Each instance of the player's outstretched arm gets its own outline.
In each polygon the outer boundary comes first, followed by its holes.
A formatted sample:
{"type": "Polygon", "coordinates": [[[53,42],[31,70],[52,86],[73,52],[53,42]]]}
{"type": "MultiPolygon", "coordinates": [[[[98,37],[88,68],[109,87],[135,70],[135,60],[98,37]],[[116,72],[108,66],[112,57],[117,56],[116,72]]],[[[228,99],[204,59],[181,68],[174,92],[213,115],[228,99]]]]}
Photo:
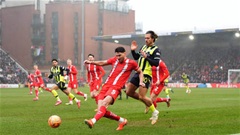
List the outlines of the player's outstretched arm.
{"type": "Polygon", "coordinates": [[[102,66],[109,65],[107,62],[107,60],[99,61],[93,61],[85,60],[84,63],[88,64],[92,64],[102,66]]]}

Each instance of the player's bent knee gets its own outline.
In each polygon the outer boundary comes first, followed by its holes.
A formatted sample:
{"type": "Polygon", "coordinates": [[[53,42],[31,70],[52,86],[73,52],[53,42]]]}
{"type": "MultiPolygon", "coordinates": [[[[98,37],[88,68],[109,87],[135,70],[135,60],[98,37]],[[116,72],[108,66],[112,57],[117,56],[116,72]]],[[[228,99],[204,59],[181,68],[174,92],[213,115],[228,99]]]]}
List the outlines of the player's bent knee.
{"type": "Polygon", "coordinates": [[[126,94],[129,96],[133,96],[135,92],[136,91],[126,90],[126,94]]]}

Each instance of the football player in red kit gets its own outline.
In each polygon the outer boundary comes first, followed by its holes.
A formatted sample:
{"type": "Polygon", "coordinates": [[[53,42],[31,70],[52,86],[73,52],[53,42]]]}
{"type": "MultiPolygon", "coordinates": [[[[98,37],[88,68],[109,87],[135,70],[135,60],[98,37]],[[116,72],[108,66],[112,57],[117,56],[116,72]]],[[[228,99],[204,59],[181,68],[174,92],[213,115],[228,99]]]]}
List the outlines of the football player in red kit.
{"type": "MultiPolygon", "coordinates": [[[[158,96],[161,92],[163,89],[165,85],[164,84],[164,80],[168,78],[169,76],[169,72],[167,67],[163,60],[160,60],[159,62],[159,66],[157,67],[153,66],[152,69],[152,85],[151,89],[150,94],[151,99],[156,109],[157,105],[157,102],[166,102],[168,107],[170,106],[170,100],[172,99],[168,98],[159,98],[158,96]]],[[[146,114],[148,111],[148,107],[146,107],[145,112],[146,114]]]]}
{"type": "MultiPolygon", "coordinates": [[[[95,100],[97,104],[97,99],[98,91],[102,84],[102,78],[105,74],[105,72],[102,66],[96,65],[89,63],[90,64],[85,63],[87,71],[87,79],[90,89],[90,93],[91,97],[95,99],[95,100]]],[[[93,54],[89,54],[88,56],[88,60],[90,61],[94,61],[94,56],[93,54]]]]}
{"type": "Polygon", "coordinates": [[[115,114],[107,109],[108,106],[114,104],[114,102],[118,96],[121,90],[123,85],[125,85],[125,84],[129,77],[132,71],[136,71],[139,75],[140,80],[139,84],[141,87],[145,87],[145,85],[143,82],[143,74],[137,63],[133,60],[127,58],[125,49],[122,47],[116,47],[115,52],[116,56],[104,61],[94,61],[86,60],[85,63],[90,64],[105,66],[106,65],[112,65],[112,69],[101,90],[98,96],[98,110],[95,115],[94,118],[90,119],[89,120],[85,119],[85,124],[86,124],[91,128],[93,127],[95,123],[103,117],[105,117],[114,120],[119,121],[119,125],[117,129],[115,130],[122,130],[123,128],[127,123],[127,119],[121,117],[115,114]]]}
{"type": "Polygon", "coordinates": [[[34,74],[33,74],[29,72],[28,73],[27,79],[28,81],[28,86],[30,91],[29,94],[32,95],[32,89],[34,86],[35,81],[34,74]]]}
{"type": "Polygon", "coordinates": [[[38,69],[38,65],[34,65],[34,70],[35,70],[34,74],[35,80],[36,81],[34,85],[35,85],[35,91],[36,97],[32,100],[36,101],[39,100],[38,93],[39,95],[39,88],[41,88],[47,91],[51,92],[51,90],[49,88],[45,87],[44,81],[43,80],[41,71],[38,69]]]}
{"type": "MultiPolygon", "coordinates": [[[[78,72],[75,66],[73,65],[72,64],[72,60],[68,59],[67,62],[68,67],[67,67],[69,70],[69,75],[68,73],[69,79],[67,90],[69,91],[74,90],[74,91],[76,94],[84,97],[85,101],[87,100],[87,94],[84,93],[80,91],[78,91],[78,87],[77,74],[78,72]]],[[[66,105],[72,105],[73,103],[71,98],[69,96],[69,103],[66,103],[66,105]]]]}

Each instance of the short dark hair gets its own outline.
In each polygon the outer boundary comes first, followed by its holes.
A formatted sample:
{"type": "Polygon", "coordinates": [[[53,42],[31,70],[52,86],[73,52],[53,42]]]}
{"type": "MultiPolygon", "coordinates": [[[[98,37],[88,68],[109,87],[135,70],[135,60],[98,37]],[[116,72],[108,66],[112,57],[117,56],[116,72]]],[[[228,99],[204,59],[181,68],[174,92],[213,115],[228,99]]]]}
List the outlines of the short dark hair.
{"type": "Polygon", "coordinates": [[[150,30],[146,32],[146,34],[150,34],[152,36],[150,37],[154,39],[154,43],[156,39],[157,41],[158,36],[154,31],[150,30]]]}
{"type": "Polygon", "coordinates": [[[90,56],[94,57],[94,55],[92,54],[88,54],[88,58],[90,56]]]}
{"type": "Polygon", "coordinates": [[[123,47],[117,47],[115,50],[115,54],[117,52],[121,52],[121,53],[125,52],[125,48],[123,47]]]}
{"type": "Polygon", "coordinates": [[[58,62],[58,60],[56,59],[52,59],[52,63],[54,61],[58,62]]]}

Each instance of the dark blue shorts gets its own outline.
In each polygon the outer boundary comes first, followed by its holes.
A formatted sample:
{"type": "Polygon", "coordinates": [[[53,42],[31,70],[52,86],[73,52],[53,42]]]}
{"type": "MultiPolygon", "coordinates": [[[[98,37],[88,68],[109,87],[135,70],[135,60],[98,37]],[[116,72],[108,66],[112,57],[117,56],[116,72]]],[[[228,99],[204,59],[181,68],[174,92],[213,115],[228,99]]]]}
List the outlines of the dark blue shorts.
{"type": "MultiPolygon", "coordinates": [[[[140,82],[139,78],[139,74],[137,73],[136,72],[132,78],[131,78],[130,82],[134,85],[138,87],[139,87],[139,80],[140,82]]],[[[144,81],[143,81],[145,84],[146,88],[149,88],[151,81],[152,78],[148,75],[144,75],[144,81]]]]}
{"type": "Polygon", "coordinates": [[[66,84],[65,86],[65,82],[58,82],[57,84],[58,88],[62,90],[62,91],[67,89],[66,84]]]}

